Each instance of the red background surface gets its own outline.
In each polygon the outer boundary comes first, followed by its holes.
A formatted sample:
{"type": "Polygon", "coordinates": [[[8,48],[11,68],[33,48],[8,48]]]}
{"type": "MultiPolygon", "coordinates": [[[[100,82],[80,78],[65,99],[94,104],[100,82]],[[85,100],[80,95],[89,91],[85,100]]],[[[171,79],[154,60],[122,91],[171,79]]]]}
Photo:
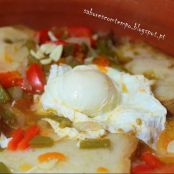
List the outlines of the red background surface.
{"type": "Polygon", "coordinates": [[[78,25],[89,26],[95,30],[108,30],[113,29],[116,35],[127,35],[137,39],[145,40],[155,47],[159,48],[168,53],[174,55],[174,0],[107,0],[103,1],[99,0],[36,0],[0,0],[0,26],[18,24],[22,24],[27,25],[31,27],[38,28],[43,28],[51,26],[57,26],[78,25]],[[141,36],[138,32],[132,31],[129,29],[124,30],[121,26],[101,20],[91,16],[85,15],[83,12],[84,9],[89,9],[93,7],[93,11],[104,15],[110,17],[116,18],[122,21],[132,24],[136,22],[141,24],[141,27],[153,31],[166,34],[165,40],[159,40],[145,35],[141,36]]]}

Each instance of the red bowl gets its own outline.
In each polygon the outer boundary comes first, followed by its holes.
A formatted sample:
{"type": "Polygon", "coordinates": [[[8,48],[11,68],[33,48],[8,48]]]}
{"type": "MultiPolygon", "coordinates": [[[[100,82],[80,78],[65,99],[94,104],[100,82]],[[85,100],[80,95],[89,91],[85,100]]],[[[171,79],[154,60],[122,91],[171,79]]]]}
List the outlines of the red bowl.
{"type": "Polygon", "coordinates": [[[38,28],[44,28],[52,26],[65,26],[69,25],[88,26],[95,30],[106,31],[112,29],[117,36],[129,36],[135,39],[139,39],[145,41],[169,54],[174,55],[174,9],[174,1],[170,0],[110,0],[104,1],[90,0],[86,1],[76,0],[67,0],[69,1],[61,0],[0,0],[0,26],[8,25],[21,24],[27,25],[31,27],[38,28]],[[139,31],[128,28],[124,29],[123,25],[116,23],[116,24],[112,21],[106,21],[110,18],[117,19],[118,21],[130,24],[133,27],[135,23],[140,24],[140,28],[143,29],[148,30],[154,33],[162,34],[161,39],[157,39],[156,37],[145,34],[141,35],[139,31]],[[93,13],[103,15],[107,18],[103,19],[98,17],[84,13],[91,10],[91,8],[93,13]]]}

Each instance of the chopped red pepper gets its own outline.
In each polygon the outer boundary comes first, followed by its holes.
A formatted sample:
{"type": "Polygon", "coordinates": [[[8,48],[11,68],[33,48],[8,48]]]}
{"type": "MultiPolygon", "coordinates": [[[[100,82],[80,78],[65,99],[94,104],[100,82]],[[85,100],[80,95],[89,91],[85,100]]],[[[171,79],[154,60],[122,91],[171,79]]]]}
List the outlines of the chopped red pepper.
{"type": "Polygon", "coordinates": [[[15,86],[19,86],[21,85],[23,81],[22,77],[19,72],[15,71],[10,72],[0,73],[0,84],[5,88],[7,88],[15,86]]]}
{"type": "Polygon", "coordinates": [[[68,35],[71,37],[91,37],[92,36],[92,32],[89,28],[85,27],[68,27],[68,35]]]}
{"type": "Polygon", "coordinates": [[[92,46],[95,46],[96,44],[96,39],[95,41],[92,37],[92,30],[87,27],[68,27],[67,32],[68,30],[68,36],[71,37],[85,37],[89,38],[90,41],[92,46]]]}
{"type": "Polygon", "coordinates": [[[55,41],[49,41],[45,43],[52,43],[58,45],[63,45],[63,46],[68,44],[69,43],[63,40],[59,40],[55,41]]]}
{"type": "Polygon", "coordinates": [[[29,143],[32,138],[39,134],[40,130],[40,128],[36,125],[35,125],[31,127],[27,130],[26,131],[26,132],[23,139],[19,142],[18,146],[17,146],[19,150],[24,150],[28,148],[29,147],[29,143]]]}
{"type": "Polygon", "coordinates": [[[23,139],[24,135],[24,131],[21,129],[17,129],[17,130],[13,132],[15,133],[13,133],[11,141],[8,143],[8,148],[7,146],[8,150],[13,150],[13,151],[17,149],[18,143],[23,139]]]}
{"type": "Polygon", "coordinates": [[[32,89],[36,92],[42,92],[44,89],[45,80],[45,76],[43,71],[41,65],[37,64],[31,64],[28,69],[26,73],[27,79],[29,83],[32,87],[32,89]]]}
{"type": "Polygon", "coordinates": [[[141,158],[146,164],[153,168],[158,168],[162,166],[163,164],[157,157],[150,152],[146,151],[147,152],[142,153],[141,158]]]}
{"type": "Polygon", "coordinates": [[[154,173],[169,174],[173,174],[174,172],[174,164],[167,164],[154,170],[154,173]]]}
{"type": "Polygon", "coordinates": [[[43,44],[44,43],[50,41],[50,38],[48,34],[49,30],[48,29],[44,29],[42,30],[37,32],[36,37],[38,40],[39,44],[43,44]]]}
{"type": "Polygon", "coordinates": [[[134,174],[148,174],[153,173],[153,168],[146,164],[140,164],[138,165],[133,167],[131,173],[134,174]]]}

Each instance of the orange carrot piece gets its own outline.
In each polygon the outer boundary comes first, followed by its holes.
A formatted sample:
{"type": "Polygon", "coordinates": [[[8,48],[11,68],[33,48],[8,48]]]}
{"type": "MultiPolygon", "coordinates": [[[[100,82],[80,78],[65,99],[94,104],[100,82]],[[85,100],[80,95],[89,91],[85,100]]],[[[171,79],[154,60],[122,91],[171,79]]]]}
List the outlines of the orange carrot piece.
{"type": "Polygon", "coordinates": [[[31,127],[27,130],[26,131],[24,138],[20,141],[17,147],[19,150],[24,150],[28,148],[29,147],[29,143],[31,139],[35,137],[35,136],[39,134],[40,130],[40,128],[36,125],[35,125],[31,127]]]}
{"type": "Polygon", "coordinates": [[[66,159],[65,155],[61,153],[57,152],[50,152],[42,154],[38,157],[39,162],[47,162],[48,160],[55,159],[63,161],[66,159]]]}
{"type": "Polygon", "coordinates": [[[104,56],[100,56],[96,57],[93,61],[93,63],[99,66],[105,66],[103,67],[108,66],[110,65],[110,62],[108,58],[104,56]]]}
{"type": "Polygon", "coordinates": [[[98,167],[96,171],[99,173],[108,173],[109,171],[110,170],[104,167],[99,167],[99,169],[98,167]]]}
{"type": "Polygon", "coordinates": [[[22,129],[18,129],[13,133],[11,141],[8,143],[8,145],[7,149],[9,150],[13,150],[13,151],[17,149],[18,144],[22,139],[24,136],[24,131],[22,129]]]}

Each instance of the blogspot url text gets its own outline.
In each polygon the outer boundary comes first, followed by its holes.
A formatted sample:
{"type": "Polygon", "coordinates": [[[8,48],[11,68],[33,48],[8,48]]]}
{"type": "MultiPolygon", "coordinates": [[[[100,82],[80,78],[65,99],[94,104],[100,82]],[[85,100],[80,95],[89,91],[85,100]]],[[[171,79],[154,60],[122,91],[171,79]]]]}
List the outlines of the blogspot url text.
{"type": "Polygon", "coordinates": [[[122,27],[125,29],[129,29],[139,33],[140,35],[144,35],[148,36],[153,37],[159,40],[163,40],[167,37],[166,36],[165,34],[157,33],[159,32],[149,30],[142,27],[141,28],[141,24],[136,22],[132,24],[130,24],[130,23],[119,20],[116,18],[109,17],[103,14],[101,14],[94,12],[92,8],[90,10],[86,9],[83,10],[83,13],[90,16],[97,18],[101,20],[103,20],[107,22],[113,23],[122,27]]]}

